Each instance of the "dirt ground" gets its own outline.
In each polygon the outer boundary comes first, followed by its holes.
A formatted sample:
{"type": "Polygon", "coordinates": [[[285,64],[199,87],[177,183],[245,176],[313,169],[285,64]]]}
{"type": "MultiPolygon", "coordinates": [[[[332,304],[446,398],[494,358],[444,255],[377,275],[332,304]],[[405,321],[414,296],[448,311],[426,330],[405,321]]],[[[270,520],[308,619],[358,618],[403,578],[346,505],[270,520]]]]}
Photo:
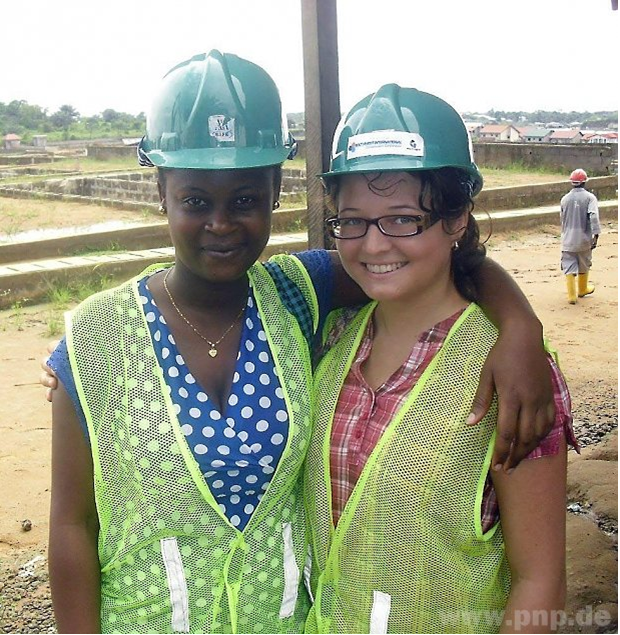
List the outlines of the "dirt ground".
{"type": "MultiPolygon", "coordinates": [[[[48,308],[39,306],[0,312],[0,369],[3,387],[0,410],[0,632],[50,632],[50,612],[44,560],[47,540],[50,480],[51,410],[38,383],[40,358],[46,353],[48,308]],[[7,580],[23,580],[18,591],[10,590],[7,580]]],[[[594,256],[591,279],[597,286],[595,293],[572,306],[566,302],[564,279],[560,270],[557,228],[550,226],[531,231],[493,237],[489,254],[513,274],[532,303],[544,325],[547,336],[559,350],[563,369],[572,393],[576,426],[585,444],[597,442],[608,431],[617,426],[617,402],[618,248],[617,223],[606,223],[594,256]]],[[[617,549],[614,533],[617,529],[617,476],[609,476],[613,461],[617,467],[617,451],[608,439],[605,446],[612,449],[603,458],[598,454],[587,460],[571,458],[568,471],[583,472],[572,486],[577,506],[569,516],[569,609],[585,611],[603,607],[610,613],[611,625],[592,624],[592,619],[564,627],[564,632],[616,632],[613,620],[617,618],[617,549]],[[594,484],[599,486],[599,493],[592,494],[594,484]]]]}

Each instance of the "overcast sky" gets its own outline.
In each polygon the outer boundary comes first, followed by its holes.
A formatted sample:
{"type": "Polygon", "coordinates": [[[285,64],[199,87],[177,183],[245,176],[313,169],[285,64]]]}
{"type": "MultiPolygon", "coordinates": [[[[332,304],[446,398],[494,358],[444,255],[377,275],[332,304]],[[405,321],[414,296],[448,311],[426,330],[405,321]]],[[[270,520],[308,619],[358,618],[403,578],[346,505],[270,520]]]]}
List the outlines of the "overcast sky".
{"type": "MultiPolygon", "coordinates": [[[[339,59],[342,110],[385,83],[395,82],[437,94],[461,111],[520,110],[600,111],[618,109],[618,11],[612,11],[610,0],[338,0],[339,59]]],[[[22,99],[53,111],[66,102],[87,116],[109,108],[134,114],[148,110],[154,87],[169,68],[195,54],[215,48],[243,56],[263,66],[278,83],[286,112],[303,111],[303,71],[300,0],[174,0],[167,2],[124,0],[6,0],[0,7],[0,102],[22,99]]]]}

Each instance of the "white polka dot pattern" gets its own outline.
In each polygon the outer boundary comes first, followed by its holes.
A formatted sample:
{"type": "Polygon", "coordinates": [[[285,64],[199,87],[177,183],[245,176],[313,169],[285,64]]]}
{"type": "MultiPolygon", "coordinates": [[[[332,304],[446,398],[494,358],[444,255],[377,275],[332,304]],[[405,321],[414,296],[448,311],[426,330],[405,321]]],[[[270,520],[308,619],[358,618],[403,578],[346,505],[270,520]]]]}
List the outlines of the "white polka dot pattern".
{"type": "Polygon", "coordinates": [[[285,447],[288,431],[288,417],[282,391],[258,312],[251,294],[248,300],[240,349],[237,359],[231,390],[224,413],[220,413],[211,403],[207,394],[196,381],[176,347],[175,341],[148,290],[145,279],[140,282],[141,301],[149,318],[148,323],[158,359],[171,392],[171,397],[184,435],[214,497],[231,524],[240,530],[244,528],[267,488],[285,447]]]}

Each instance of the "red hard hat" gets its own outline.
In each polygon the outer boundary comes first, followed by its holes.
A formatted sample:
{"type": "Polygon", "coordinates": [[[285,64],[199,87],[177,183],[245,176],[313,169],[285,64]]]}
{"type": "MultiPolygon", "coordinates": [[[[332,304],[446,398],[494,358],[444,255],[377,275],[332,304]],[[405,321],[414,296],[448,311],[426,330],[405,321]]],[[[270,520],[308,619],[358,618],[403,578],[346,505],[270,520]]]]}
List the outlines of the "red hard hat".
{"type": "Polygon", "coordinates": [[[582,169],[575,169],[571,174],[569,180],[573,183],[585,183],[588,178],[587,173],[582,169]]]}

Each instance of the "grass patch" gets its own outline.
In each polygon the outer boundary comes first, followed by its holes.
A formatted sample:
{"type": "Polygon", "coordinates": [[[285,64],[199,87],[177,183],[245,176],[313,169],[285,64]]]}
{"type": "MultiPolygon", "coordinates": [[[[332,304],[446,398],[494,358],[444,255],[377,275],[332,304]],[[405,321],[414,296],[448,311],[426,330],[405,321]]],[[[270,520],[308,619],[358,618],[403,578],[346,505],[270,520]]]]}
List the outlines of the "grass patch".
{"type": "Polygon", "coordinates": [[[87,298],[96,293],[114,287],[118,282],[107,276],[100,276],[94,275],[86,281],[78,281],[74,283],[50,285],[46,297],[46,301],[50,306],[46,320],[46,337],[56,337],[64,333],[64,313],[87,298]]]}
{"type": "Polygon", "coordinates": [[[307,223],[306,216],[305,214],[291,220],[291,222],[287,226],[285,231],[288,233],[296,233],[308,230],[307,229],[307,223]]]}
{"type": "Polygon", "coordinates": [[[68,308],[71,303],[75,301],[74,294],[69,287],[62,285],[51,287],[47,295],[47,301],[51,303],[56,309],[65,310],[68,308]]]}
{"type": "Polygon", "coordinates": [[[286,168],[303,169],[307,168],[306,167],[306,158],[298,155],[291,160],[287,160],[282,166],[286,168]]]}
{"type": "Polygon", "coordinates": [[[32,209],[25,209],[21,208],[17,210],[11,207],[4,205],[0,202],[0,233],[4,234],[7,236],[12,236],[20,232],[25,230],[26,226],[31,221],[37,217],[37,211],[32,209]]]}
{"type": "Polygon", "coordinates": [[[520,163],[515,163],[503,168],[481,168],[485,189],[496,187],[504,187],[558,181],[566,181],[567,178],[565,173],[556,169],[542,167],[540,168],[528,168],[520,163]]]}
{"type": "Polygon", "coordinates": [[[295,192],[281,199],[281,209],[294,209],[302,207],[306,207],[307,203],[307,197],[306,192],[295,192]]]}
{"type": "Polygon", "coordinates": [[[16,301],[11,305],[11,309],[12,313],[10,317],[10,321],[13,327],[18,331],[22,331],[24,327],[25,319],[22,303],[21,301],[16,301]]]}
{"type": "Polygon", "coordinates": [[[45,333],[46,337],[53,338],[58,337],[64,333],[64,322],[63,313],[60,311],[52,309],[49,313],[46,324],[46,329],[45,333]]]}
{"type": "Polygon", "coordinates": [[[114,252],[126,251],[126,248],[121,246],[118,242],[109,242],[105,248],[101,249],[89,248],[91,247],[80,248],[72,251],[67,255],[72,256],[86,256],[105,255],[114,252]]]}
{"type": "Polygon", "coordinates": [[[80,302],[97,292],[108,289],[118,284],[110,276],[93,274],[88,280],[71,282],[63,284],[50,285],[46,295],[47,301],[51,303],[55,308],[62,310],[66,310],[72,305],[80,302]]]}

